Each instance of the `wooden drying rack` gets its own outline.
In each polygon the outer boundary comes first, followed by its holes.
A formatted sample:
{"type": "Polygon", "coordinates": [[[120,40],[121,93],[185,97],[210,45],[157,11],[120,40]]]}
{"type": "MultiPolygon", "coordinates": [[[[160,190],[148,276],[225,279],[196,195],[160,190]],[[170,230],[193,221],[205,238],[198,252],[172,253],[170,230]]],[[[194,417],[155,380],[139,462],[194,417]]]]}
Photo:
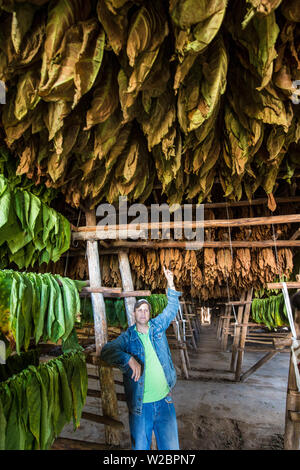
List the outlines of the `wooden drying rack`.
{"type": "Polygon", "coordinates": [[[221,343],[222,350],[226,352],[229,336],[233,336],[233,342],[231,348],[231,355],[230,370],[234,375],[235,381],[244,382],[255,372],[277,354],[286,350],[285,347],[290,345],[290,333],[270,333],[252,332],[251,329],[262,327],[260,324],[249,322],[253,289],[251,289],[247,292],[243,291],[240,301],[233,301],[222,304],[225,308],[225,314],[220,316],[218,325],[217,336],[221,343]],[[266,348],[261,347],[257,351],[266,352],[266,354],[246,371],[242,373],[243,358],[246,348],[246,343],[252,343],[264,345],[266,348]],[[231,314],[231,310],[234,305],[238,307],[235,324],[235,317],[231,314]],[[271,345],[274,349],[269,349],[271,345]]]}
{"type": "MultiPolygon", "coordinates": [[[[180,240],[172,240],[154,242],[149,240],[142,241],[114,240],[109,240],[116,230],[120,231],[133,229],[130,224],[105,227],[105,233],[99,233],[99,228],[96,224],[95,210],[86,212],[86,227],[72,227],[72,240],[83,240],[87,242],[87,255],[90,286],[83,287],[81,295],[91,295],[94,315],[95,345],[88,347],[85,351],[88,363],[92,363],[98,367],[101,389],[97,394],[101,395],[103,416],[84,413],[82,418],[105,424],[105,445],[98,444],[99,448],[114,447],[118,448],[120,444],[120,429],[124,428],[118,417],[118,399],[124,399],[124,395],[116,394],[115,389],[115,383],[112,368],[100,361],[100,353],[101,349],[108,339],[108,333],[105,314],[104,297],[124,297],[128,325],[133,324],[133,307],[137,296],[147,296],[149,291],[134,291],[127,250],[131,248],[184,248],[195,249],[209,247],[213,248],[238,247],[261,248],[271,246],[300,247],[300,241],[296,239],[300,234],[299,228],[289,240],[231,241],[205,241],[199,245],[199,242],[187,242],[180,240]],[[98,240],[102,244],[101,255],[114,253],[118,255],[123,288],[106,288],[101,285],[101,273],[100,269],[98,245],[98,240]]],[[[249,290],[242,302],[238,302],[238,322],[234,339],[231,364],[231,370],[235,371],[235,380],[243,380],[269,359],[261,360],[241,377],[241,372],[249,319],[252,290],[249,290]]],[[[206,220],[199,222],[185,222],[183,227],[190,228],[234,227],[292,223],[300,223],[300,213],[291,215],[249,218],[233,219],[206,220]]],[[[165,228],[173,229],[177,227],[181,228],[181,223],[174,222],[166,223],[156,223],[138,224],[140,235],[144,237],[147,230],[156,228],[161,230],[165,228]]],[[[230,322],[230,312],[232,304],[225,306],[226,310],[223,347],[228,339],[228,329],[230,322]]],[[[204,207],[229,207],[227,203],[207,204],[204,207]]],[[[67,448],[66,440],[60,444],[57,439],[57,448],[67,448]]],[[[229,204],[232,206],[249,205],[242,202],[229,204]]],[[[78,449],[85,444],[80,442],[78,449]]],[[[88,391],[94,396],[96,392],[88,391]]],[[[188,361],[186,353],[184,358],[188,361]]]]}

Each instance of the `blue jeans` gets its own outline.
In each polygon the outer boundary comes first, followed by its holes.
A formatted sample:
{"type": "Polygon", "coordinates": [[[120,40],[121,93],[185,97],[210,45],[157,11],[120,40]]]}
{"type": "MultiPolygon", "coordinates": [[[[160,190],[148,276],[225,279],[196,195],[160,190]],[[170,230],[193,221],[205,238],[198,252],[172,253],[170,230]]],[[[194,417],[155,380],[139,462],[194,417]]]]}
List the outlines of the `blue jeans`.
{"type": "Polygon", "coordinates": [[[143,403],[142,411],[142,415],[129,414],[129,423],[131,436],[132,450],[150,450],[152,438],[152,431],[154,431],[158,450],[179,450],[177,423],[175,409],[171,396],[169,395],[163,399],[155,402],[147,403],[143,403]]]}

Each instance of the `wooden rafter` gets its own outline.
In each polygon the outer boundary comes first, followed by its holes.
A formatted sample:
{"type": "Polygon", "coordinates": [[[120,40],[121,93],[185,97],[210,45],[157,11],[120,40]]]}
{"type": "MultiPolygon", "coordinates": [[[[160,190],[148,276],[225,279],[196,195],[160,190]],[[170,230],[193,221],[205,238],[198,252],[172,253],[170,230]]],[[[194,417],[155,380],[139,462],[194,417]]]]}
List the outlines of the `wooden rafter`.
{"type": "MultiPolygon", "coordinates": [[[[165,229],[184,228],[188,229],[222,227],[238,227],[264,225],[280,224],[295,223],[300,223],[300,214],[290,214],[286,215],[273,216],[231,219],[217,219],[198,221],[181,221],[159,222],[150,222],[135,224],[139,231],[147,231],[152,229],[156,229],[160,230],[165,229]]],[[[102,227],[98,225],[90,226],[82,226],[77,228],[73,228],[73,240],[86,239],[78,234],[84,232],[88,233],[88,236],[93,238],[92,233],[95,232],[99,232],[98,238],[103,232],[107,232],[108,239],[110,232],[113,237],[115,232],[121,232],[123,229],[125,234],[129,230],[133,230],[133,224],[114,224],[102,227]]]]}
{"type": "MultiPolygon", "coordinates": [[[[238,241],[234,240],[232,242],[226,241],[206,241],[202,242],[196,241],[168,240],[157,240],[159,241],[147,240],[132,241],[126,240],[111,240],[111,246],[115,254],[117,253],[117,249],[143,248],[154,249],[169,248],[188,249],[215,248],[255,248],[280,247],[300,247],[300,240],[255,240],[251,241],[251,240],[238,241]]],[[[75,235],[80,235],[75,239],[87,239],[91,236],[91,239],[97,239],[96,232],[88,234],[84,233],[75,235]]],[[[112,249],[102,249],[99,254],[101,255],[112,254],[112,249]]]]}

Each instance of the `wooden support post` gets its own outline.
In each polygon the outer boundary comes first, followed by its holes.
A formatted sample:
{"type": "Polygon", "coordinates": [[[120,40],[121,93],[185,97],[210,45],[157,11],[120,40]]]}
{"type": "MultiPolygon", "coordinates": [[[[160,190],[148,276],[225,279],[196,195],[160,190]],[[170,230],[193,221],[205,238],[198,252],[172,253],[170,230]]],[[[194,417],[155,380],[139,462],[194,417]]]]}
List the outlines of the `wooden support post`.
{"type": "Polygon", "coordinates": [[[289,372],[287,392],[286,405],[285,425],[284,444],[284,450],[300,450],[300,423],[293,419],[293,413],[300,412],[300,394],[297,388],[295,377],[294,367],[291,355],[290,356],[289,372]]]}
{"type": "Polygon", "coordinates": [[[217,338],[220,342],[222,334],[223,314],[224,307],[222,306],[220,309],[220,314],[218,318],[217,334],[217,338]]]}
{"type": "Polygon", "coordinates": [[[187,326],[188,324],[188,330],[190,331],[191,335],[191,339],[192,345],[195,350],[197,350],[197,347],[195,339],[194,333],[189,316],[187,309],[187,307],[184,300],[181,302],[180,302],[182,306],[182,309],[185,315],[184,314],[187,326]]]}
{"type": "MultiPolygon", "coordinates": [[[[300,408],[300,393],[298,389],[296,379],[294,367],[292,359],[292,354],[290,354],[290,358],[289,371],[287,392],[286,405],[285,427],[284,442],[284,450],[300,450],[300,424],[299,420],[300,408]]],[[[297,309],[295,313],[294,320],[295,327],[297,339],[300,339],[300,310],[297,309]]]]}
{"type": "MultiPolygon", "coordinates": [[[[237,361],[235,375],[235,381],[239,381],[241,373],[244,353],[245,344],[248,326],[249,315],[250,315],[251,304],[247,303],[245,306],[243,320],[243,324],[246,325],[242,327],[240,336],[240,340],[238,350],[237,361]]],[[[252,298],[253,288],[252,288],[248,291],[247,295],[247,299],[245,300],[250,301],[252,298]]]]}
{"type": "MultiPolygon", "coordinates": [[[[102,293],[92,293],[91,297],[94,319],[96,352],[99,356],[102,348],[107,341],[107,325],[105,313],[105,305],[103,295],[102,293]]],[[[98,241],[87,241],[87,255],[89,274],[90,288],[97,288],[101,287],[101,275],[99,258],[98,245],[98,241]]],[[[86,214],[86,225],[94,225],[96,220],[95,211],[88,211],[86,214]]]]}
{"type": "MultiPolygon", "coordinates": [[[[101,389],[102,399],[102,407],[103,415],[113,419],[118,419],[118,403],[114,384],[113,369],[102,366],[98,366],[101,389]]],[[[99,357],[102,348],[108,339],[104,298],[102,293],[92,293],[91,296],[94,319],[95,336],[96,352],[96,356],[99,357]]],[[[98,245],[98,241],[87,241],[87,253],[90,287],[101,287],[101,275],[99,258],[98,245]]],[[[120,437],[119,430],[114,427],[107,425],[105,429],[106,444],[120,446],[120,437]]],[[[88,211],[86,214],[86,225],[96,225],[96,219],[95,211],[88,211]]]]}
{"type": "MultiPolygon", "coordinates": [[[[190,378],[189,377],[187,365],[186,355],[185,354],[186,348],[184,349],[180,348],[179,351],[180,358],[182,367],[182,371],[186,379],[190,378]]],[[[177,324],[176,321],[172,321],[172,327],[176,338],[179,344],[180,343],[181,343],[180,325],[177,321],[177,324]]]]}
{"type": "MultiPolygon", "coordinates": [[[[184,320],[183,316],[183,312],[181,304],[180,305],[179,310],[177,314],[178,327],[179,333],[180,331],[180,336],[185,344],[187,346],[186,336],[187,338],[186,323],[184,320]],[[179,313],[181,311],[182,319],[179,313]]],[[[185,361],[187,369],[190,369],[190,363],[188,351],[187,347],[186,346],[183,350],[183,354],[185,358],[185,361]]]]}
{"type": "Polygon", "coordinates": [[[224,318],[222,334],[221,347],[223,351],[226,351],[227,347],[229,330],[230,320],[231,315],[231,311],[232,307],[228,305],[225,308],[225,318],[224,318]]]}
{"type": "MultiPolygon", "coordinates": [[[[238,346],[240,337],[240,333],[241,329],[239,326],[235,326],[235,333],[233,341],[232,350],[232,354],[230,368],[230,372],[234,372],[235,368],[237,351],[238,346]]],[[[243,311],[245,306],[242,304],[238,307],[237,321],[239,325],[242,321],[243,311]]],[[[245,301],[246,297],[246,291],[243,291],[241,295],[241,302],[245,301]]]]}
{"type": "Polygon", "coordinates": [[[191,313],[194,311],[195,317],[195,323],[197,331],[198,337],[200,337],[201,329],[201,323],[200,325],[198,310],[195,304],[189,304],[189,309],[191,313]]]}
{"type": "MultiPolygon", "coordinates": [[[[128,252],[120,251],[118,255],[120,272],[122,281],[123,288],[124,292],[129,291],[134,291],[133,283],[131,273],[130,265],[128,256],[128,252]]],[[[135,322],[134,313],[134,306],[136,301],[136,297],[126,297],[124,300],[125,304],[128,326],[132,326],[135,322]]]]}

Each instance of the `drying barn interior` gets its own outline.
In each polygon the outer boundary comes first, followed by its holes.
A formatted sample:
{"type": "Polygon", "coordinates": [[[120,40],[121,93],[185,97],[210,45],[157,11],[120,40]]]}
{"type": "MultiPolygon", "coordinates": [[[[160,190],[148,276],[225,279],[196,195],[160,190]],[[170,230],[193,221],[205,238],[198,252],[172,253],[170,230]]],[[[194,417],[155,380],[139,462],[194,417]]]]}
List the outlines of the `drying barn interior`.
{"type": "MultiPolygon", "coordinates": [[[[167,306],[165,268],[173,271],[175,287],[182,293],[178,310],[166,333],[178,379],[172,395],[177,415],[180,450],[300,450],[300,298],[300,10],[298,0],[168,0],[3,0],[0,4],[0,450],[98,450],[131,449],[127,407],[122,372],[100,359],[102,347],[134,324],[134,304],[143,297],[149,301],[153,319],[167,306]]],[[[152,449],[158,448],[153,434],[152,449]]]]}

